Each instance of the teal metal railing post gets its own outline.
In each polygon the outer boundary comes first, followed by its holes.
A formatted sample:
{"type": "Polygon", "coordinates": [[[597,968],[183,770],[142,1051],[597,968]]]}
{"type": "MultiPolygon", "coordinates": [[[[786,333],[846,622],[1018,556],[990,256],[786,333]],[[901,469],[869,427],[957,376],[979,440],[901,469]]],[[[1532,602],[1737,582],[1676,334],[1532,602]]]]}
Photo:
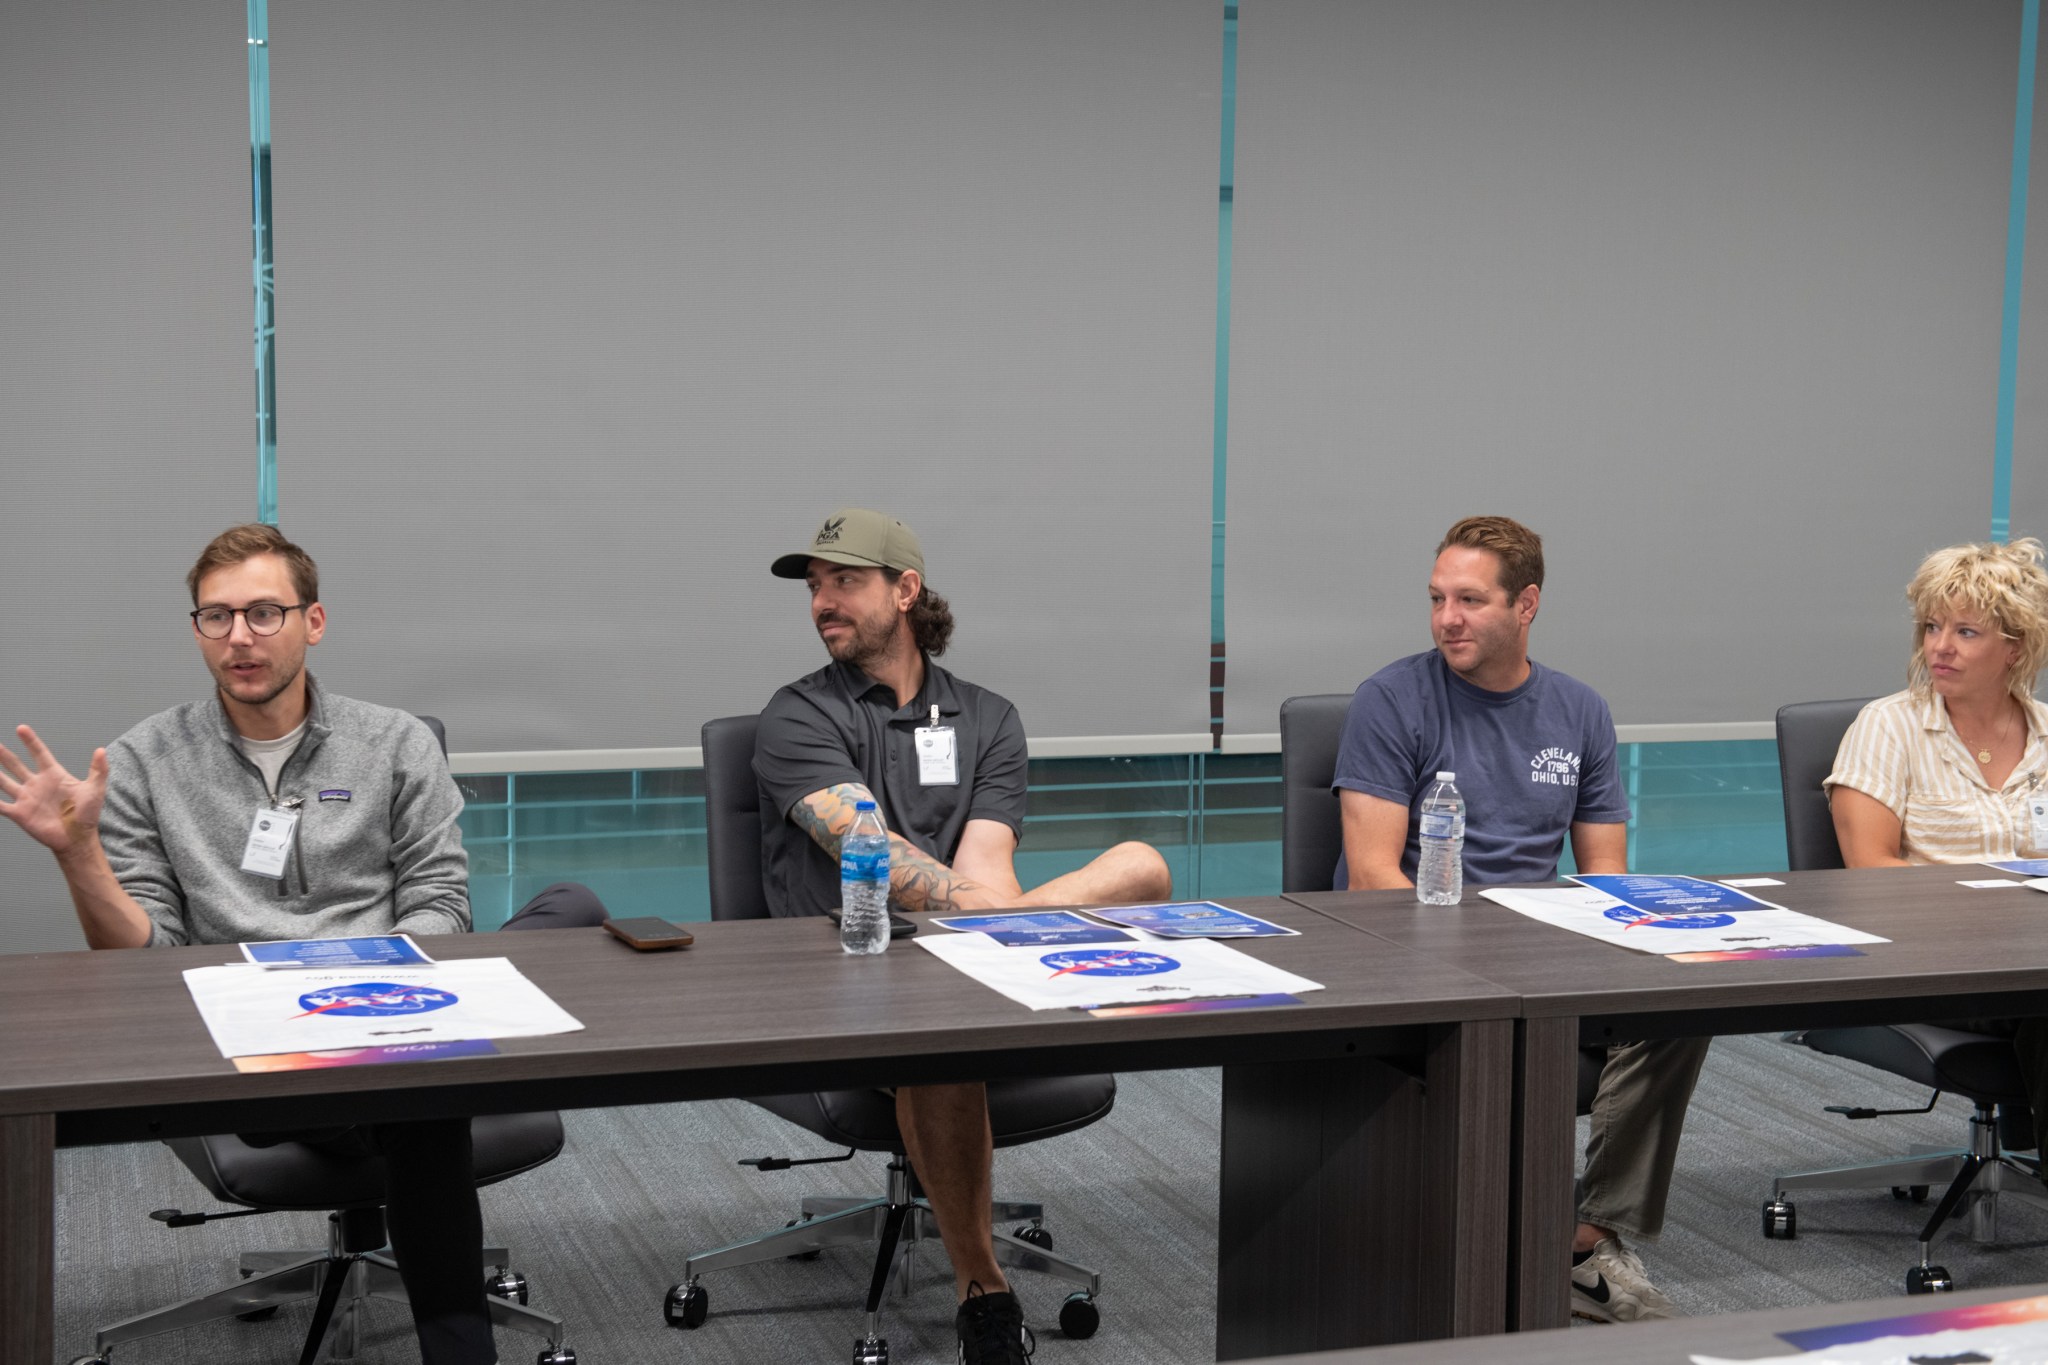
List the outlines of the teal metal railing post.
{"type": "Polygon", "coordinates": [[[2010,182],[1995,439],[1991,539],[2001,543],[2009,538],[2017,370],[2036,64],[2040,11],[2039,0],[2026,0],[2023,7],[2010,182]]]}
{"type": "Polygon", "coordinates": [[[1217,300],[1212,429],[1212,564],[1210,692],[1212,745],[1220,750],[1224,723],[1224,693],[1227,652],[1225,625],[1225,529],[1227,494],[1227,443],[1230,315],[1238,29],[1239,5],[1232,3],[1224,6],[1221,87],[1217,300]]]}
{"type": "Polygon", "coordinates": [[[252,261],[254,296],[254,367],[256,396],[257,476],[257,521],[275,525],[278,521],[274,284],[272,216],[271,133],[267,0],[249,0],[247,9],[252,193],[252,261]]]}

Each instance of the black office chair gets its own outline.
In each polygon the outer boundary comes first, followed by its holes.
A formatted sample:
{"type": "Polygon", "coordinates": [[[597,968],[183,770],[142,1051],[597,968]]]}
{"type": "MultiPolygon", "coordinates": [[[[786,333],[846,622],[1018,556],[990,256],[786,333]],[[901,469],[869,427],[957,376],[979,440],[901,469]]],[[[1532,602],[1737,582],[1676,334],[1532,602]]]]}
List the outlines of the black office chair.
{"type": "MultiPolygon", "coordinates": [[[[907,1289],[911,1254],[921,1241],[938,1241],[937,1224],[905,1156],[892,1095],[871,1089],[753,1097],[749,1101],[848,1151],[844,1156],[803,1160],[759,1158],[741,1162],[765,1170],[851,1159],[855,1151],[889,1152],[886,1193],[874,1198],[804,1197],[797,1218],[781,1229],[686,1258],[683,1280],[669,1289],[663,1314],[671,1326],[698,1328],[709,1314],[709,1294],[699,1281],[704,1273],[785,1257],[808,1258],[827,1248],[874,1245],[875,1262],[866,1304],[868,1336],[855,1344],[855,1365],[886,1365],[886,1345],[877,1332],[880,1297],[893,1268],[907,1289]]],[[[763,887],[761,813],[753,766],[757,716],[714,719],[702,729],[710,891],[714,920],[768,918],[770,910],[763,887]]],[[[1116,1095],[1113,1075],[991,1081],[987,1087],[993,1141],[998,1148],[1020,1145],[1078,1130],[1108,1115],[1116,1095]]],[[[996,1231],[993,1244],[998,1260],[1006,1266],[1045,1273],[1079,1286],[1061,1305],[1059,1327],[1070,1338],[1092,1337],[1098,1326],[1098,1273],[1052,1254],[1042,1204],[999,1200],[994,1211],[998,1223],[1026,1220],[1013,1232],[996,1231]]]]}
{"type": "MultiPolygon", "coordinates": [[[[1827,1106],[1853,1120],[1931,1110],[1944,1090],[1965,1096],[1974,1106],[1967,1148],[1919,1153],[1902,1158],[1778,1176],[1762,1214],[1766,1238],[1796,1237],[1796,1208],[1786,1195],[1800,1189],[1890,1188],[1895,1198],[1925,1201],[1932,1186],[1946,1187],[1919,1238],[1920,1260],[1907,1274],[1908,1293],[1948,1292],[1955,1284],[1945,1268],[1929,1264],[1931,1246],[1946,1221],[1967,1200],[1975,1241],[1995,1238],[1997,1201],[2001,1193],[2048,1206],[2048,1186],[2041,1179],[2038,1158],[2012,1155],[2035,1146],[2032,1117],[2011,1039],[1926,1023],[1810,1029],[1789,1037],[1821,1053],[1851,1059],[1933,1089],[1924,1109],[1886,1111],[1857,1106],[1827,1106]]],[[[1779,710],[1776,720],[1789,864],[1795,870],[1839,868],[1844,866],[1823,781],[1831,769],[1843,735],[1868,698],[1793,704],[1779,710]]]]}
{"type": "MultiPolygon", "coordinates": [[[[269,1318],[284,1304],[314,1298],[315,1311],[301,1354],[301,1365],[349,1359],[356,1354],[357,1312],[370,1299],[407,1303],[395,1262],[385,1251],[383,1159],[368,1155],[353,1156],[294,1141],[254,1147],[233,1134],[165,1140],[167,1145],[218,1201],[244,1206],[237,1212],[187,1214],[177,1209],[159,1209],[149,1216],[173,1228],[285,1210],[329,1212],[328,1247],[322,1251],[251,1252],[240,1256],[240,1283],[111,1324],[95,1333],[93,1354],[75,1358],[71,1365],[107,1365],[110,1348],[130,1341],[230,1317],[253,1321],[269,1318]]],[[[485,1116],[472,1120],[473,1166],[478,1187],[510,1178],[554,1159],[565,1143],[559,1115],[546,1112],[485,1116]]],[[[505,1248],[484,1248],[479,1273],[487,1270],[487,1306],[494,1324],[543,1337],[549,1345],[538,1356],[539,1365],[576,1365],[560,1318],[528,1306],[526,1277],[510,1270],[505,1248]]],[[[445,727],[436,717],[422,716],[423,720],[446,753],[445,727]]]]}
{"type": "MultiPolygon", "coordinates": [[[[1282,893],[1330,890],[1343,844],[1340,804],[1332,785],[1338,751],[1352,694],[1315,694],[1288,698],[1280,708],[1282,795],[1282,893]]],[[[1576,1086],[1576,1113],[1589,1114],[1606,1058],[1605,1047],[1581,1047],[1576,1086]]]]}

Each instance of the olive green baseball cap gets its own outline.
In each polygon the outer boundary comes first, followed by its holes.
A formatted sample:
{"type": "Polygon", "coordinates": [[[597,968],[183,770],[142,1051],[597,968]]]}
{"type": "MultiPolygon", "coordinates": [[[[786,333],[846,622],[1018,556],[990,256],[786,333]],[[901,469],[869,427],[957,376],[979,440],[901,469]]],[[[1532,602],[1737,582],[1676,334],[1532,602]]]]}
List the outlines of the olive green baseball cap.
{"type": "Polygon", "coordinates": [[[882,512],[860,508],[841,508],[825,518],[805,550],[781,556],[772,563],[771,572],[780,578],[805,579],[811,559],[819,559],[838,564],[924,572],[924,562],[918,537],[905,523],[882,512]]]}

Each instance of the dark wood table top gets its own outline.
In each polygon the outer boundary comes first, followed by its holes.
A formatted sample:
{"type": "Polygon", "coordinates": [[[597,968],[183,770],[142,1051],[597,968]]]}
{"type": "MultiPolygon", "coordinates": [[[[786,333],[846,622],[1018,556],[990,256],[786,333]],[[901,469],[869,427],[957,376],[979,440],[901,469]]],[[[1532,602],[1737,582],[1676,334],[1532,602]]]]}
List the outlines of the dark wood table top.
{"type": "Polygon", "coordinates": [[[1524,1017],[1600,1016],[1636,1018],[1691,1011],[1769,1017],[1772,1027],[1798,1027],[1809,1012],[1813,1023],[2048,1012],[2048,896],[2025,888],[1973,889],[1957,885],[1959,879],[1998,876],[1982,867],[1950,866],[1772,873],[1786,884],[1749,889],[1761,899],[1886,938],[1891,942],[1861,945],[1861,956],[1685,964],[1603,943],[1528,918],[1467,891],[1458,906],[1420,906],[1410,891],[1295,893],[1287,899],[1511,990],[1522,998],[1524,1017]]]}
{"type": "Polygon", "coordinates": [[[1461,1339],[1288,1356],[1263,1362],[1247,1361],[1245,1365],[1340,1365],[1445,1365],[1454,1362],[1510,1358],[1518,1365],[1687,1365],[1693,1353],[1747,1360],[1795,1354],[1778,1333],[1844,1324],[1869,1322],[1985,1303],[1996,1303],[2048,1294],[2048,1285],[2029,1285],[1956,1293],[1951,1295],[1906,1297],[1842,1304],[1817,1305],[1625,1325],[1601,1325],[1518,1333],[1510,1337],[1461,1339]]]}
{"type": "Polygon", "coordinates": [[[1231,904],[1305,932],[1233,946],[1327,986],[1295,1006],[1102,1020],[1071,1011],[1030,1011],[971,980],[906,939],[875,958],[847,958],[826,919],[694,924],[695,946],[675,952],[636,954],[598,928],[430,938],[424,945],[438,958],[505,956],[586,1026],[576,1033],[498,1041],[499,1056],[244,1075],[217,1054],[182,981],[183,969],[237,960],[233,948],[209,947],[0,956],[8,1048],[0,1063],[0,1114],[60,1113],[59,1142],[107,1141],[334,1121],[338,1095],[352,1121],[774,1093],[820,1088],[1217,1064],[1261,1059],[1417,1050],[1424,1025],[1514,1017],[1515,994],[1441,961],[1394,947],[1274,897],[1231,904]]]}

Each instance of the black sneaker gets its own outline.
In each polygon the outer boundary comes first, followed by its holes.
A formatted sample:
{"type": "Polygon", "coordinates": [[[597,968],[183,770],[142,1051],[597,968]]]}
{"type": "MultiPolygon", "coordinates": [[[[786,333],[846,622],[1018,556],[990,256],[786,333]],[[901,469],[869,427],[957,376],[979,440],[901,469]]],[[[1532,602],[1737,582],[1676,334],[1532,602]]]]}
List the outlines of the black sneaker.
{"type": "Polygon", "coordinates": [[[1035,1351],[1035,1339],[1024,1324],[1021,1308],[1014,1294],[1009,1292],[985,1293],[977,1282],[973,1282],[956,1316],[960,1365],[1023,1365],[1035,1351]]]}

